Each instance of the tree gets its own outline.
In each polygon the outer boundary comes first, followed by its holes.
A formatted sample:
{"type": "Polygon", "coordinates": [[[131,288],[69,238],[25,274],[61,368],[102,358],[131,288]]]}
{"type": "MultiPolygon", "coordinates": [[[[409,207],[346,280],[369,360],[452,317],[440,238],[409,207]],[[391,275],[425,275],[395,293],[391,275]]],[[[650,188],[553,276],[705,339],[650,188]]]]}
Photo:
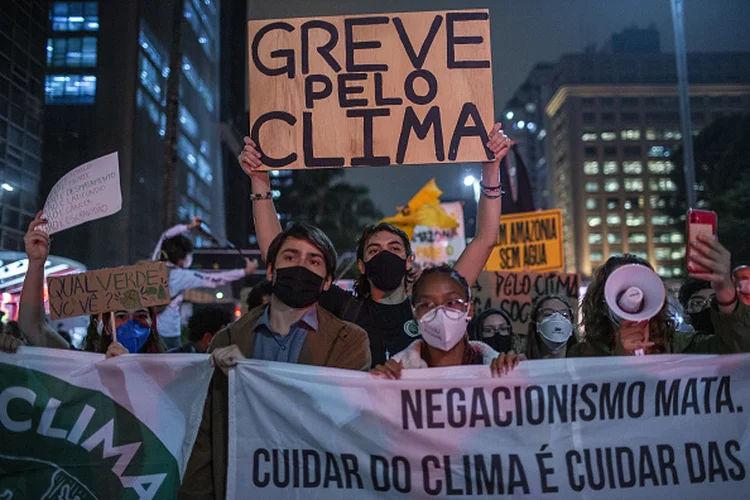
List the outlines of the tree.
{"type": "Polygon", "coordinates": [[[383,215],[375,206],[369,195],[369,189],[365,186],[351,184],[343,180],[344,171],[339,169],[319,169],[321,170],[294,171],[292,187],[283,189],[282,195],[276,202],[278,213],[290,215],[293,219],[306,221],[322,229],[332,241],[339,254],[355,250],[356,242],[364,227],[381,219],[383,215]]]}
{"type": "MultiPolygon", "coordinates": [[[[744,114],[720,118],[704,129],[694,140],[694,147],[696,183],[699,187],[697,208],[716,211],[718,218],[718,238],[732,253],[733,265],[750,264],[750,239],[747,234],[750,229],[750,115],[744,114]]],[[[679,229],[684,232],[685,216],[688,207],[685,195],[681,194],[670,200],[668,211],[679,223],[679,229]]],[[[675,169],[671,175],[678,188],[677,193],[686,193],[683,169],[682,151],[678,150],[674,157],[675,169]]]]}

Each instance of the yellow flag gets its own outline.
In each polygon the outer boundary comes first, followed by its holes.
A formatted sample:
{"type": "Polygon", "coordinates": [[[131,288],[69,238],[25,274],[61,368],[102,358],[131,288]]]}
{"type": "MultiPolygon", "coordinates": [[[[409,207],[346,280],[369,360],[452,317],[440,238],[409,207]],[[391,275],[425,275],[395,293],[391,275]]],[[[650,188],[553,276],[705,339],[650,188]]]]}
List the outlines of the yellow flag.
{"type": "Polygon", "coordinates": [[[413,236],[414,227],[418,225],[425,226],[448,229],[452,229],[458,227],[458,223],[454,218],[447,214],[440,204],[439,196],[443,193],[438,187],[434,179],[431,179],[409,202],[406,206],[401,209],[399,213],[392,217],[383,219],[381,222],[389,223],[405,231],[410,238],[413,236]]]}

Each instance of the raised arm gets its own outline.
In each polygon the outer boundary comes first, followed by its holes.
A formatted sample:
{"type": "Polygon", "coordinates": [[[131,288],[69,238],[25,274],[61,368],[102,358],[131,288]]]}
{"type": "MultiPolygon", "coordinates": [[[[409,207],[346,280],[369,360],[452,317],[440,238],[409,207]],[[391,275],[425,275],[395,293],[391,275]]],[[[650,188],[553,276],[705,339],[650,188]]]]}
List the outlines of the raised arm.
{"type": "Polygon", "coordinates": [[[187,225],[183,224],[176,225],[166,230],[161,236],[152,255],[152,260],[159,260],[163,242],[168,239],[187,232],[200,226],[201,222],[201,216],[195,216],[190,224],[187,225]]]}
{"type": "Polygon", "coordinates": [[[248,137],[244,137],[245,146],[238,158],[240,164],[245,173],[251,178],[254,224],[262,258],[265,260],[267,251],[272,241],[282,230],[271,194],[270,178],[267,172],[258,170],[262,165],[260,152],[256,149],[257,145],[248,137]]]}
{"type": "Polygon", "coordinates": [[[24,239],[25,248],[29,262],[20,298],[19,313],[19,327],[32,346],[69,349],[70,345],[47,324],[45,314],[43,292],[45,263],[49,254],[50,237],[45,233],[35,228],[46,223],[46,220],[42,218],[41,210],[29,226],[28,231],[24,239]]]}
{"type": "Polygon", "coordinates": [[[497,241],[501,211],[502,192],[499,177],[500,162],[505,157],[513,143],[501,130],[501,124],[497,123],[489,135],[488,147],[495,153],[495,159],[482,165],[481,194],[478,206],[477,232],[475,237],[462,253],[455,265],[455,269],[467,280],[470,285],[476,281],[483,269],[497,241]]]}

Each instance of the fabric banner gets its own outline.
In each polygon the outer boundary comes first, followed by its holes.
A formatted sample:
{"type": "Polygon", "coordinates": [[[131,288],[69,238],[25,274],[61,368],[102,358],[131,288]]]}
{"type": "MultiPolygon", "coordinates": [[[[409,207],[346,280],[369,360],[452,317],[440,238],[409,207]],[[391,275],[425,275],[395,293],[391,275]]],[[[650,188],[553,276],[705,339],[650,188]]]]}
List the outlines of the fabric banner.
{"type": "Polygon", "coordinates": [[[196,436],[212,371],[205,355],[170,354],[150,355],[126,355],[105,361],[104,355],[62,350],[24,347],[15,354],[0,353],[0,498],[4,500],[17,499],[129,499],[174,498],[196,436]]]}
{"type": "Polygon", "coordinates": [[[365,373],[254,361],[241,362],[230,374],[230,389],[228,498],[396,498],[512,496],[516,498],[665,499],[745,498],[750,485],[746,469],[750,461],[750,436],[745,405],[750,412],[750,355],[720,356],[668,356],[620,357],[523,362],[510,375],[492,380],[488,366],[405,370],[403,380],[382,380],[365,373]]]}

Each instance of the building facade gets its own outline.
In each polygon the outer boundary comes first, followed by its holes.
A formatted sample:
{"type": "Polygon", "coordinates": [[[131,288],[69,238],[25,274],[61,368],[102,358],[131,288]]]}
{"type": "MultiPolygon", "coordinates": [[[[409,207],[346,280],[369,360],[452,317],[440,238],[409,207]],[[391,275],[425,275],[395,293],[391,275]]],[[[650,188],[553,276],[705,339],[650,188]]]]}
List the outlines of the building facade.
{"type": "Polygon", "coordinates": [[[43,113],[47,4],[41,0],[6,0],[0,3],[0,250],[13,251],[24,251],[23,238],[29,223],[34,217],[39,207],[38,188],[41,171],[42,146],[41,142],[43,113]]]}
{"type": "MultiPolygon", "coordinates": [[[[174,33],[172,3],[139,0],[127,2],[50,2],[49,7],[49,39],[47,45],[46,107],[41,195],[45,195],[59,178],[77,165],[114,151],[119,152],[123,207],[119,214],[64,231],[55,239],[55,253],[81,261],[92,268],[131,263],[148,257],[163,230],[164,137],[166,130],[166,86],[170,71],[170,48],[174,33]]],[[[176,219],[183,222],[199,214],[220,239],[226,233],[219,119],[220,0],[184,0],[181,24],[178,132],[177,139],[178,164],[175,182],[177,192],[176,219]]]]}
{"type": "MultiPolygon", "coordinates": [[[[658,45],[650,50],[640,46],[638,52],[589,53],[563,56],[556,65],[550,84],[552,96],[547,104],[549,148],[547,152],[548,173],[555,187],[556,202],[564,213],[565,259],[567,270],[588,276],[610,256],[629,252],[648,260],[663,278],[680,278],[684,274],[685,241],[684,231],[676,228],[677,222],[664,212],[668,197],[676,195],[677,187],[669,175],[677,167],[672,160],[672,154],[682,146],[675,58],[673,54],[658,52],[658,45]]],[[[695,53],[688,56],[692,127],[694,135],[718,117],[750,110],[750,53],[695,53]]]]}

